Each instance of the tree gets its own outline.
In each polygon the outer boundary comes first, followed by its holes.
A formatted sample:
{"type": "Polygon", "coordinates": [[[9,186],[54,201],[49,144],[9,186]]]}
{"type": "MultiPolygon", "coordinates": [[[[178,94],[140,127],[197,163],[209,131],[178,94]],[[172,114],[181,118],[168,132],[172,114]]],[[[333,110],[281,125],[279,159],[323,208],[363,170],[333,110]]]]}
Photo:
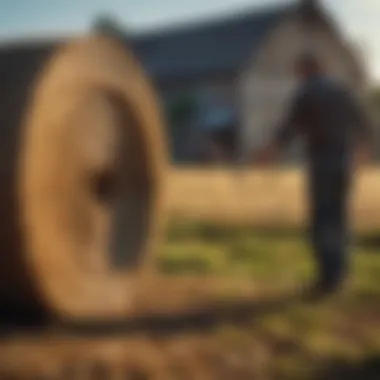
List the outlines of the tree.
{"type": "Polygon", "coordinates": [[[193,117],[195,117],[197,111],[197,107],[196,100],[191,94],[181,94],[172,101],[168,106],[168,114],[169,122],[172,127],[177,128],[185,125],[192,121],[193,117]]]}
{"type": "Polygon", "coordinates": [[[367,105],[369,111],[372,115],[372,116],[378,120],[380,120],[380,88],[376,87],[370,90],[367,95],[366,100],[366,107],[367,105]]]}
{"type": "Polygon", "coordinates": [[[374,87],[368,91],[365,101],[365,105],[369,114],[372,126],[372,130],[373,136],[372,141],[372,145],[374,156],[374,158],[377,162],[380,158],[380,99],[380,87],[374,87]]]}
{"type": "Polygon", "coordinates": [[[97,33],[115,37],[119,39],[126,39],[130,33],[128,33],[126,29],[122,25],[114,16],[106,14],[102,14],[96,18],[91,29],[97,33]]]}

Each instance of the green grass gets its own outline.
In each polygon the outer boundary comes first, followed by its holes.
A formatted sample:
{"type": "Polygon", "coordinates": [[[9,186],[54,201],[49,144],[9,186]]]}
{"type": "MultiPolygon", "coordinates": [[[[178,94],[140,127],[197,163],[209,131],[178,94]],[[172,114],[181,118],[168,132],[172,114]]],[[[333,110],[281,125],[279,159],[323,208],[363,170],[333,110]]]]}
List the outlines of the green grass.
{"type": "MultiPolygon", "coordinates": [[[[316,304],[304,304],[300,301],[291,306],[282,309],[270,314],[263,314],[253,319],[249,326],[240,327],[222,326],[215,334],[222,343],[245,347],[253,342],[260,342],[266,347],[272,379],[303,379],[310,378],[353,379],[380,378],[380,235],[372,234],[367,236],[358,237],[352,251],[352,264],[351,283],[346,293],[316,304]]],[[[231,280],[247,278],[257,289],[270,287],[275,294],[281,295],[284,290],[313,277],[314,267],[312,256],[302,231],[260,231],[252,229],[248,226],[233,226],[181,221],[174,221],[169,232],[166,244],[158,259],[158,269],[166,275],[183,275],[220,276],[231,280]]]]}

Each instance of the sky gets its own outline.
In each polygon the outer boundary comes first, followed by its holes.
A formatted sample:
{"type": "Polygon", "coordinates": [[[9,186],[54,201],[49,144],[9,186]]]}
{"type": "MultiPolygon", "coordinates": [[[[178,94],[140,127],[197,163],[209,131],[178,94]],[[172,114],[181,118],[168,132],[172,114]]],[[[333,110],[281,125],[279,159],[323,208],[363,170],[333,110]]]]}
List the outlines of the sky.
{"type": "MultiPolygon", "coordinates": [[[[80,33],[88,30],[96,16],[105,13],[113,16],[132,31],[140,31],[165,26],[172,23],[178,23],[221,14],[227,14],[247,8],[251,9],[271,4],[284,4],[298,0],[0,0],[0,39],[6,39],[30,36],[55,36],[80,33]]],[[[360,50],[364,55],[370,75],[380,84],[380,25],[380,0],[319,0],[332,14],[339,23],[345,34],[360,50]]]]}

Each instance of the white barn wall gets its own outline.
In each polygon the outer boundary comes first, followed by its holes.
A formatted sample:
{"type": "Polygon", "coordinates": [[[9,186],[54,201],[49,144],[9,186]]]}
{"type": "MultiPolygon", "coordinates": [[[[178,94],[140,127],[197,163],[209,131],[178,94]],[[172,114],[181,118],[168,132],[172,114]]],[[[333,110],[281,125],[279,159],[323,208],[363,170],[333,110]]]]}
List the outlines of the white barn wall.
{"type": "Polygon", "coordinates": [[[239,86],[241,95],[242,111],[241,119],[242,123],[241,136],[241,149],[245,158],[252,151],[260,147],[269,139],[280,122],[286,115],[290,102],[298,84],[293,75],[292,68],[294,59],[305,45],[306,41],[298,23],[291,17],[279,25],[270,36],[263,47],[244,73],[239,86]]]}

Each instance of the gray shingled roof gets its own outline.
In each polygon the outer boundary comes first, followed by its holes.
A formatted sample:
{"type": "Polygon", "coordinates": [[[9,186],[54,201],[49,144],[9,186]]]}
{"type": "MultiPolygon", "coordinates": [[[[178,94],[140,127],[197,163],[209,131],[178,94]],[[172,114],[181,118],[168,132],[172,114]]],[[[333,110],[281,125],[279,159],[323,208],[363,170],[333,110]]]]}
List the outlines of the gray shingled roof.
{"type": "Polygon", "coordinates": [[[149,73],[158,81],[173,79],[188,78],[221,73],[236,73],[241,67],[259,48],[263,40],[292,7],[288,6],[278,6],[238,15],[234,15],[228,18],[207,21],[189,26],[149,34],[136,37],[132,42],[136,53],[149,73]]]}

